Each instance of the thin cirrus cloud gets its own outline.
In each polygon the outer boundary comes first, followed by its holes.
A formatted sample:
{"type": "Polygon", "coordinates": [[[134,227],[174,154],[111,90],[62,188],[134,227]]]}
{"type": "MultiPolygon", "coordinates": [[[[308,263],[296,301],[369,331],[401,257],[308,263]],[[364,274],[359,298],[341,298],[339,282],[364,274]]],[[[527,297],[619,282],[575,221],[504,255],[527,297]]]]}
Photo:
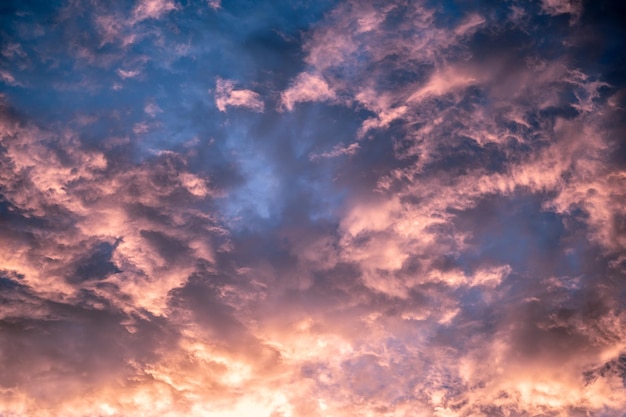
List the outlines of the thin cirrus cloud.
{"type": "Polygon", "coordinates": [[[366,416],[464,417],[469,416],[622,416],[626,410],[626,267],[624,101],[626,84],[621,49],[623,7],[611,2],[542,1],[461,3],[345,1],[253,3],[245,2],[143,0],[104,5],[80,0],[51,5],[13,4],[1,11],[0,119],[0,415],[13,416],[366,416]]]}

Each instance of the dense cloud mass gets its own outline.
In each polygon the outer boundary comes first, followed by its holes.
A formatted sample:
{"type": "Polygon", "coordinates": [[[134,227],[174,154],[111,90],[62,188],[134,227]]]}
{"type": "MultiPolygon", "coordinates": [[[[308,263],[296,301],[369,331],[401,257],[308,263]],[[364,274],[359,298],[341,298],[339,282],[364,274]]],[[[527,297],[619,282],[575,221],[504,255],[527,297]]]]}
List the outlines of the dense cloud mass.
{"type": "Polygon", "coordinates": [[[626,411],[626,10],[618,1],[548,0],[533,1],[329,0],[178,0],[9,2],[0,5],[0,416],[221,417],[466,417],[622,417],[626,411]]]}

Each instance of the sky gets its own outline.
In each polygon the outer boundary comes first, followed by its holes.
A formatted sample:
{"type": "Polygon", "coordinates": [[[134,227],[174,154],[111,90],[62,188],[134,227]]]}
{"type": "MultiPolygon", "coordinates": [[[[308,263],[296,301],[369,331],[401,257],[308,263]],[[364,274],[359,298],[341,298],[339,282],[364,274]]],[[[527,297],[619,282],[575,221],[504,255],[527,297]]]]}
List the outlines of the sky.
{"type": "Polygon", "coordinates": [[[624,417],[626,410],[626,5],[611,0],[139,0],[108,2],[92,0],[2,1],[0,5],[0,417],[531,417],[624,417]]]}

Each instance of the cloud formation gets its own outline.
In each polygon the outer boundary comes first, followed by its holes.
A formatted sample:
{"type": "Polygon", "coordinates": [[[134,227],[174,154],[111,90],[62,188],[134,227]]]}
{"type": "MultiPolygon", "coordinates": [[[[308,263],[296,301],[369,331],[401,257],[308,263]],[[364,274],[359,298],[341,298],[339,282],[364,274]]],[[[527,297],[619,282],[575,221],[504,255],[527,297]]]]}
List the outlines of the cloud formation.
{"type": "Polygon", "coordinates": [[[60,416],[394,416],[453,417],[480,416],[621,417],[626,411],[626,191],[625,96],[623,8],[610,2],[545,1],[460,3],[348,1],[254,3],[142,1],[103,5],[75,0],[52,5],[8,5],[2,12],[0,89],[0,416],[60,416]]]}
{"type": "Polygon", "coordinates": [[[178,8],[174,1],[168,0],[142,0],[137,3],[133,10],[133,19],[138,22],[147,19],[157,19],[166,13],[177,9],[178,8]]]}
{"type": "Polygon", "coordinates": [[[249,90],[234,90],[235,83],[233,81],[225,80],[218,78],[216,83],[215,102],[217,107],[220,111],[225,112],[227,107],[245,107],[258,112],[262,112],[264,108],[264,104],[259,95],[259,94],[249,90]]]}
{"type": "Polygon", "coordinates": [[[281,94],[281,103],[282,107],[288,110],[293,110],[295,104],[302,102],[329,101],[335,98],[335,93],[329,87],[326,81],[318,75],[306,73],[302,73],[296,78],[291,86],[281,94]]]}

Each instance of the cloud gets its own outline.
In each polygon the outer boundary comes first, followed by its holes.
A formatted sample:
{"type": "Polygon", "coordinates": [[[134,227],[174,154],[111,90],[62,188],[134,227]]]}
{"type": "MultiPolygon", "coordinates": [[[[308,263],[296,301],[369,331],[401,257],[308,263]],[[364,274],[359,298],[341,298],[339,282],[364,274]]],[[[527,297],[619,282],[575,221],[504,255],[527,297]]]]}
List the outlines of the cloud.
{"type": "MultiPolygon", "coordinates": [[[[162,218],[153,210],[168,199],[204,199],[210,197],[213,192],[205,179],[180,169],[186,164],[175,154],[168,153],[157,158],[152,168],[131,169],[109,176],[109,162],[104,154],[81,151],[78,146],[62,159],[47,150],[41,132],[31,127],[23,129],[13,126],[7,121],[4,129],[12,129],[15,136],[2,144],[6,150],[4,165],[6,169],[3,179],[5,195],[20,212],[29,212],[37,216],[47,216],[52,207],[57,207],[70,219],[77,215],[81,220],[73,221],[72,234],[77,243],[62,249],[62,232],[49,234],[46,243],[30,250],[24,241],[14,256],[4,252],[5,267],[27,277],[26,283],[36,288],[48,281],[49,291],[57,291],[61,294],[73,294],[77,289],[64,282],[69,265],[78,262],[77,271],[85,269],[84,276],[93,273],[102,278],[105,270],[109,279],[129,294],[135,293],[140,287],[147,286],[136,301],[148,309],[162,309],[168,291],[186,280],[194,266],[186,267],[179,263],[190,254],[197,254],[199,259],[212,260],[212,248],[201,236],[189,237],[179,231],[170,232],[159,224],[160,220],[171,215],[164,213],[162,218]],[[116,241],[115,250],[106,256],[97,252],[85,255],[85,244],[94,239],[116,241]],[[47,259],[36,273],[29,265],[29,259],[47,259]],[[179,256],[166,260],[165,254],[177,247],[184,249],[179,256]],[[69,160],[80,165],[82,170],[74,171],[67,164],[69,160]],[[54,285],[50,281],[54,276],[61,279],[54,285]],[[161,277],[158,283],[150,281],[155,276],[161,277]],[[134,224],[132,230],[126,229],[129,224],[134,224]],[[159,236],[156,240],[149,236],[159,236]]],[[[196,218],[199,214],[178,212],[177,228],[186,223],[184,218],[196,218]]],[[[67,146],[76,141],[75,137],[70,136],[58,139],[67,146]]],[[[206,230],[204,226],[196,230],[206,230]]]]}
{"type": "Polygon", "coordinates": [[[163,112],[163,111],[157,104],[150,102],[151,103],[147,103],[144,107],[144,112],[149,115],[149,116],[154,117],[158,114],[163,112]]]}
{"type": "Polygon", "coordinates": [[[602,6],[559,2],[435,5],[425,2],[364,2],[228,5],[218,14],[219,2],[149,2],[108,5],[72,2],[60,9],[25,6],[6,23],[3,68],[24,84],[0,95],[0,404],[0,415],[21,416],[323,416],[621,416],[626,408],[626,312],[624,308],[625,238],[624,84],[619,58],[610,53],[618,25],[601,14],[602,6]]]}
{"type": "Polygon", "coordinates": [[[464,89],[478,81],[476,78],[455,68],[446,68],[444,71],[433,74],[426,84],[411,95],[408,99],[409,102],[420,101],[430,97],[436,97],[445,95],[459,89],[464,89]]]}
{"type": "Polygon", "coordinates": [[[123,46],[127,46],[132,44],[138,39],[137,34],[132,32],[130,25],[126,20],[118,16],[103,14],[97,14],[94,18],[97,29],[101,36],[101,46],[118,42],[123,46]]]}
{"type": "Polygon", "coordinates": [[[20,84],[10,72],[4,70],[0,70],[0,79],[5,83],[12,86],[19,86],[20,84]]]}
{"type": "Polygon", "coordinates": [[[134,78],[140,75],[141,73],[140,71],[136,70],[127,70],[119,69],[118,68],[117,73],[122,79],[134,78]]]}
{"type": "Polygon", "coordinates": [[[217,107],[221,112],[225,112],[228,107],[245,107],[257,112],[263,112],[264,108],[264,104],[259,94],[250,90],[234,90],[235,84],[233,81],[218,78],[216,82],[215,101],[217,107]]]}
{"type": "Polygon", "coordinates": [[[136,5],[133,11],[133,20],[137,22],[148,19],[158,19],[167,13],[178,9],[178,7],[174,1],[170,0],[139,0],[136,5]]]}
{"type": "Polygon", "coordinates": [[[303,73],[298,75],[289,88],[281,93],[281,107],[289,111],[293,110],[295,104],[302,102],[310,102],[334,100],[336,97],[335,93],[323,78],[318,75],[306,73],[303,73]]]}
{"type": "Polygon", "coordinates": [[[485,18],[478,14],[471,14],[460,23],[455,29],[455,34],[463,36],[464,35],[470,35],[476,32],[479,27],[486,22],[485,18]]]}
{"type": "Polygon", "coordinates": [[[542,8],[543,12],[552,15],[568,14],[572,15],[576,17],[580,15],[582,7],[582,4],[577,0],[542,0],[542,8]]]}
{"type": "Polygon", "coordinates": [[[321,158],[333,158],[341,156],[348,155],[348,156],[353,155],[358,151],[359,147],[359,143],[354,143],[347,146],[337,145],[330,151],[319,154],[312,154],[308,157],[312,160],[315,160],[321,158]]]}

